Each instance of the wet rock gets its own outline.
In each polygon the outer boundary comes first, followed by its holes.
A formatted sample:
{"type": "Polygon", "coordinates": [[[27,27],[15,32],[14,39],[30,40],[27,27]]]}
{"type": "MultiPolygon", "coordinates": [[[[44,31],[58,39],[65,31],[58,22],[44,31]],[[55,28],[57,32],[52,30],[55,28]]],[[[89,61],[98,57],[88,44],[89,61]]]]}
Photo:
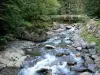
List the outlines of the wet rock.
{"type": "Polygon", "coordinates": [[[74,66],[78,63],[76,62],[67,62],[67,65],[70,66],[74,66]]]}
{"type": "Polygon", "coordinates": [[[80,74],[78,75],[91,75],[93,74],[88,72],[84,72],[80,74]]]}
{"type": "Polygon", "coordinates": [[[66,26],[66,30],[68,30],[72,28],[72,26],[66,26]]]}
{"type": "Polygon", "coordinates": [[[82,72],[86,70],[87,68],[85,67],[81,64],[76,64],[78,65],[74,65],[76,66],[71,69],[78,72],[82,72]]]}
{"type": "Polygon", "coordinates": [[[99,56],[97,55],[92,55],[91,57],[95,60],[97,58],[99,58],[99,56]]]}
{"type": "Polygon", "coordinates": [[[93,72],[96,72],[97,68],[97,65],[95,64],[88,64],[88,69],[93,72]]]}
{"type": "Polygon", "coordinates": [[[1,64],[0,62],[0,71],[4,68],[7,66],[5,64],[1,64]]]}
{"type": "Polygon", "coordinates": [[[87,44],[87,42],[86,42],[77,34],[75,34],[73,38],[73,43],[74,41],[73,46],[77,48],[78,47],[86,48],[87,44]]]}
{"type": "Polygon", "coordinates": [[[41,42],[47,40],[47,34],[45,32],[41,32],[44,30],[41,31],[40,29],[41,33],[39,34],[40,33],[31,32],[31,33],[27,31],[24,31],[21,37],[23,39],[32,41],[37,42],[41,42]],[[40,37],[41,37],[41,38],[40,39],[40,37]]]}
{"type": "Polygon", "coordinates": [[[94,49],[89,49],[89,53],[92,55],[96,54],[96,50],[94,49]]]}
{"type": "Polygon", "coordinates": [[[83,50],[82,49],[82,47],[77,47],[76,49],[79,51],[83,50]]]}
{"type": "Polygon", "coordinates": [[[100,57],[98,58],[97,59],[96,57],[95,62],[100,69],[100,57]]]}
{"type": "Polygon", "coordinates": [[[59,57],[63,56],[65,54],[63,53],[57,53],[56,56],[59,57]]]}
{"type": "Polygon", "coordinates": [[[73,56],[69,55],[67,56],[65,55],[61,58],[63,59],[61,60],[66,62],[66,60],[68,64],[72,64],[77,62],[76,61],[73,56]]]}
{"type": "Polygon", "coordinates": [[[45,68],[41,68],[41,69],[37,71],[37,73],[45,75],[52,75],[51,72],[53,70],[45,68]]]}
{"type": "Polygon", "coordinates": [[[85,60],[85,64],[84,62],[85,66],[88,66],[88,64],[94,64],[94,61],[87,55],[86,54],[84,58],[85,60]]]}
{"type": "Polygon", "coordinates": [[[82,49],[82,53],[89,53],[89,50],[87,49],[82,49]]]}
{"type": "Polygon", "coordinates": [[[94,49],[96,45],[96,44],[97,43],[93,42],[87,45],[88,50],[89,49],[94,49]]]}
{"type": "Polygon", "coordinates": [[[66,36],[67,35],[63,34],[58,35],[61,37],[59,38],[66,38],[66,36]]]}
{"type": "Polygon", "coordinates": [[[45,68],[41,68],[41,69],[37,71],[37,73],[41,73],[46,72],[49,70],[45,68]]]}
{"type": "Polygon", "coordinates": [[[73,42],[72,41],[66,38],[62,40],[64,41],[64,42],[69,45],[73,42]]]}
{"type": "Polygon", "coordinates": [[[57,47],[50,45],[46,45],[44,46],[48,49],[55,49],[57,47]]]}

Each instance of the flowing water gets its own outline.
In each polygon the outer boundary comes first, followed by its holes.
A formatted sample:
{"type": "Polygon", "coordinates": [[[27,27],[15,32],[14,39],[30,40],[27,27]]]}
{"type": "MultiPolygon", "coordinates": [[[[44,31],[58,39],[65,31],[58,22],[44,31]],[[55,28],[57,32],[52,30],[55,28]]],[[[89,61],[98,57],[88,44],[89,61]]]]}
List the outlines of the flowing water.
{"type": "Polygon", "coordinates": [[[54,36],[46,41],[42,43],[41,42],[42,46],[38,49],[40,49],[42,55],[41,56],[37,56],[36,58],[32,60],[27,64],[25,64],[23,69],[17,74],[20,75],[77,75],[77,71],[76,73],[75,68],[82,69],[80,68],[84,68],[83,65],[84,62],[82,58],[80,57],[82,56],[76,56],[77,53],[79,53],[75,50],[71,50],[66,46],[72,46],[73,40],[72,40],[74,33],[75,28],[72,27],[71,29],[67,30],[63,30],[63,31],[58,33],[54,36]],[[54,48],[49,48],[49,49],[44,46],[47,45],[51,45],[57,48],[52,49],[54,48]],[[31,66],[29,66],[30,64],[31,62],[31,66]]]}

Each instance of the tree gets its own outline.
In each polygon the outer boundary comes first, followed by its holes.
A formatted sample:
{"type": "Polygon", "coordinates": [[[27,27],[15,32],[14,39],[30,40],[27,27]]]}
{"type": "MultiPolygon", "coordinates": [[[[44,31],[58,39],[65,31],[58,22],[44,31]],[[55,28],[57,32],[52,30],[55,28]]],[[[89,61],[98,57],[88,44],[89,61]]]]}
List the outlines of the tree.
{"type": "Polygon", "coordinates": [[[45,24],[49,21],[50,21],[49,15],[51,15],[56,14],[60,6],[60,5],[57,0],[0,0],[0,24],[1,24],[0,27],[1,25],[0,29],[0,33],[3,37],[4,36],[7,34],[11,34],[16,35],[17,33],[20,34],[19,31],[23,29],[19,29],[21,28],[25,28],[26,30],[27,26],[30,26],[31,30],[33,30],[34,32],[35,29],[38,30],[40,26],[43,30],[48,24],[45,24]]]}
{"type": "Polygon", "coordinates": [[[6,8],[3,9],[4,11],[3,17],[2,17],[4,21],[5,21],[9,24],[8,29],[12,31],[13,30],[15,30],[19,27],[23,26],[25,22],[28,22],[33,23],[31,22],[36,21],[43,20],[41,21],[47,20],[43,17],[47,17],[49,15],[57,13],[57,11],[60,5],[57,0],[9,0],[5,1],[2,1],[2,5],[6,8]]]}
{"type": "Polygon", "coordinates": [[[100,18],[100,0],[85,0],[84,3],[84,9],[85,13],[89,16],[96,17],[100,18]]]}
{"type": "Polygon", "coordinates": [[[78,14],[78,9],[77,11],[78,5],[78,0],[59,0],[59,1],[61,4],[62,5],[60,9],[60,14],[71,14],[69,15],[73,14],[71,15],[78,14]]]}

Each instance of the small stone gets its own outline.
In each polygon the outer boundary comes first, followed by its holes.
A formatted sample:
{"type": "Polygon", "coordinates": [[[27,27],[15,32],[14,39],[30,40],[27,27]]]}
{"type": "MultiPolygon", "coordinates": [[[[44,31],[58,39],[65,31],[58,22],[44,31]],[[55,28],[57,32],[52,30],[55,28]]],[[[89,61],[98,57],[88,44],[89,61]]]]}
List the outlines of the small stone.
{"type": "Polygon", "coordinates": [[[66,30],[68,30],[72,28],[72,26],[66,26],[66,30]]]}
{"type": "Polygon", "coordinates": [[[56,56],[59,57],[63,56],[65,54],[61,53],[57,53],[56,56]]]}
{"type": "Polygon", "coordinates": [[[50,45],[46,45],[44,46],[48,49],[55,49],[57,47],[50,45]]]}
{"type": "Polygon", "coordinates": [[[82,50],[82,47],[77,47],[76,49],[80,51],[82,50]]]}
{"type": "Polygon", "coordinates": [[[81,64],[77,64],[76,66],[72,68],[74,70],[78,72],[82,72],[88,68],[85,67],[81,64]]]}
{"type": "Polygon", "coordinates": [[[76,57],[80,57],[81,55],[82,54],[78,53],[77,52],[76,57]]]}
{"type": "Polygon", "coordinates": [[[37,73],[41,73],[46,72],[49,70],[45,68],[41,68],[41,69],[37,71],[37,73]]]}
{"type": "Polygon", "coordinates": [[[68,62],[67,65],[72,66],[74,66],[78,63],[76,62],[68,62]]]}
{"type": "Polygon", "coordinates": [[[68,53],[65,53],[63,54],[67,56],[71,54],[67,52],[68,53]]]}

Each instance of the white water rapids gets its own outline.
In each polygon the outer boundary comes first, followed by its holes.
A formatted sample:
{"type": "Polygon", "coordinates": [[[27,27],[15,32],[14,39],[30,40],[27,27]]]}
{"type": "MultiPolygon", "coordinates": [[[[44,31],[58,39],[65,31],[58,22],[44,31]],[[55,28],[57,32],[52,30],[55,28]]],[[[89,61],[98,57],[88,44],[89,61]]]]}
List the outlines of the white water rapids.
{"type": "MultiPolygon", "coordinates": [[[[48,53],[47,52],[45,56],[44,54],[44,58],[40,61],[37,62],[36,65],[35,65],[32,67],[27,67],[21,70],[18,75],[46,75],[44,74],[39,74],[38,71],[42,69],[45,69],[50,70],[50,75],[76,75],[74,74],[70,74],[71,71],[69,66],[66,64],[70,61],[71,62],[77,62],[77,64],[79,64],[83,63],[83,61],[81,57],[76,57],[75,53],[70,51],[70,54],[68,56],[64,55],[62,57],[58,57],[52,54],[48,53]]],[[[50,39],[45,42],[44,43],[44,44],[49,43],[55,43],[53,45],[57,46],[58,45],[61,43],[61,40],[67,44],[71,42],[69,39],[69,38],[73,35],[69,34],[73,32],[75,28],[71,28],[70,31],[65,31],[58,34],[61,35],[61,34],[65,35],[65,38],[62,38],[62,39],[58,36],[56,36],[50,39]]],[[[60,52],[66,53],[63,51],[68,51],[68,49],[64,49],[60,48],[62,49],[55,49],[56,53],[62,53],[60,52]]]]}

